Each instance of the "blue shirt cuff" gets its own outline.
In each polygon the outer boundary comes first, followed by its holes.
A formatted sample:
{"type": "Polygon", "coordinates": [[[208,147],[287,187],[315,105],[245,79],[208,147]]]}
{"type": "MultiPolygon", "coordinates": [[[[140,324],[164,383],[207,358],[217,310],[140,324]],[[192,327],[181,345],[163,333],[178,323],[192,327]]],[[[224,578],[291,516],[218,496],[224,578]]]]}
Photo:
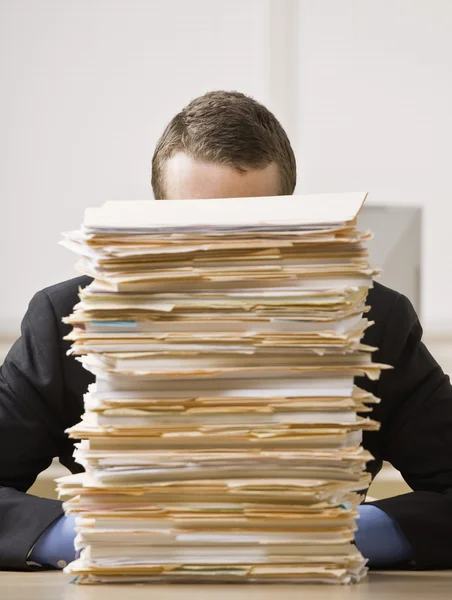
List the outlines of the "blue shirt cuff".
{"type": "Polygon", "coordinates": [[[75,558],[74,539],[76,535],[75,528],[75,515],[63,515],[53,522],[40,536],[34,546],[28,558],[28,560],[43,566],[47,566],[62,569],[70,562],[72,562],[75,558]]]}
{"type": "Polygon", "coordinates": [[[357,547],[365,558],[367,558],[369,567],[374,568],[378,568],[391,567],[399,563],[410,561],[413,557],[412,548],[397,524],[388,514],[376,506],[372,505],[364,504],[358,507],[360,517],[357,521],[358,530],[355,534],[355,542],[357,547]]]}

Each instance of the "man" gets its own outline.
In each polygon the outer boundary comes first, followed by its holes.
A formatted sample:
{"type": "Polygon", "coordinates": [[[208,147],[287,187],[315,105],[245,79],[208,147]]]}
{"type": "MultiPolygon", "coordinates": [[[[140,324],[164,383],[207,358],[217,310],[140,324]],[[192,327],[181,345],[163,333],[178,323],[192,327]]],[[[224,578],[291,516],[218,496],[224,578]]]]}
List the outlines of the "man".
{"type": "MultiPolygon", "coordinates": [[[[361,506],[356,544],[373,566],[412,566],[419,568],[452,568],[452,389],[447,378],[421,342],[422,330],[411,304],[405,297],[376,283],[367,298],[375,325],[366,331],[364,342],[379,348],[374,357],[376,361],[394,365],[395,369],[383,373],[378,383],[362,379],[356,382],[382,399],[374,411],[374,418],[381,422],[381,431],[364,433],[364,445],[376,458],[368,467],[374,477],[386,459],[402,473],[414,492],[361,506]]],[[[63,567],[73,556],[74,518],[62,516],[61,503],[24,494],[55,456],[74,473],[83,469],[72,459],[73,444],[63,431],[78,422],[83,411],[83,394],[94,377],[72,358],[65,355],[70,344],[61,340],[70,329],[60,321],[71,312],[78,299],[78,288],[91,282],[88,277],[78,277],[38,292],[32,300],[22,324],[22,335],[10,351],[0,372],[0,486],[0,568],[63,567]]],[[[296,184],[296,163],[288,138],[276,118],[264,107],[250,98],[235,92],[211,92],[193,101],[170,122],[157,145],[152,164],[152,185],[156,199],[239,197],[292,194],[296,184]]]]}

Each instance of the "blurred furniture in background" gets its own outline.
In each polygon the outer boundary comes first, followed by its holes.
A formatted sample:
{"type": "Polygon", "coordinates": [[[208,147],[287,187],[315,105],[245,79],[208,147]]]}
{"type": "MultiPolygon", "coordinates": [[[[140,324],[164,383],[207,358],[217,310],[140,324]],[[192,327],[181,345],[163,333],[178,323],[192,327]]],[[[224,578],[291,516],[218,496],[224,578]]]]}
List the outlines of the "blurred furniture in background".
{"type": "MultiPolygon", "coordinates": [[[[409,298],[422,321],[421,306],[421,265],[422,235],[422,209],[418,207],[402,206],[385,206],[366,203],[359,215],[358,222],[360,229],[373,231],[374,236],[369,245],[372,263],[382,268],[382,276],[376,279],[381,283],[403,294],[409,298]]],[[[368,200],[372,200],[371,193],[368,200]]]]}

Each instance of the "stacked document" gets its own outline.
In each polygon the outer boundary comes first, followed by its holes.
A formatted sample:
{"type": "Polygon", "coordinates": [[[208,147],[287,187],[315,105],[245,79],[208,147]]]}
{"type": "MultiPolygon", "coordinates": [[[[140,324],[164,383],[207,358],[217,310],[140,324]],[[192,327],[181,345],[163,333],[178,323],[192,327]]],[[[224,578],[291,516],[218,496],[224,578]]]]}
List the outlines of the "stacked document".
{"type": "Polygon", "coordinates": [[[58,486],[67,513],[78,515],[76,546],[81,556],[66,568],[82,583],[174,581],[270,581],[350,583],[358,581],[366,574],[365,560],[353,544],[357,508],[371,479],[364,468],[372,456],[361,447],[362,431],[379,428],[366,414],[378,399],[353,384],[357,375],[377,379],[384,365],[372,363],[373,348],[360,343],[368,323],[366,297],[376,270],[369,265],[366,244],[370,234],[356,231],[356,218],[366,194],[341,194],[281,197],[172,201],[108,202],[100,208],[87,209],[82,230],[66,234],[63,244],[81,255],[77,268],[94,279],[80,294],[80,301],[65,322],[71,324],[71,351],[96,378],[86,393],[83,421],[68,431],[77,440],[75,457],[87,472],[59,479],[58,486]]]}

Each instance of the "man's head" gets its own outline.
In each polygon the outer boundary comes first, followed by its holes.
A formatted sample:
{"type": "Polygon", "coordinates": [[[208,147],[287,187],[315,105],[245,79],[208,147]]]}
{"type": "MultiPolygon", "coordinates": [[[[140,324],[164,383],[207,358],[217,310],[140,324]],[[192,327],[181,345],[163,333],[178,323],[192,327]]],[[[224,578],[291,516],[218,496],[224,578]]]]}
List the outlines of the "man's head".
{"type": "Polygon", "coordinates": [[[170,199],[288,195],[293,193],[296,182],[296,162],[289,140],[282,126],[271,112],[253,99],[237,92],[215,91],[195,99],[171,120],[157,144],[152,163],[152,185],[156,199],[170,199]]]}

